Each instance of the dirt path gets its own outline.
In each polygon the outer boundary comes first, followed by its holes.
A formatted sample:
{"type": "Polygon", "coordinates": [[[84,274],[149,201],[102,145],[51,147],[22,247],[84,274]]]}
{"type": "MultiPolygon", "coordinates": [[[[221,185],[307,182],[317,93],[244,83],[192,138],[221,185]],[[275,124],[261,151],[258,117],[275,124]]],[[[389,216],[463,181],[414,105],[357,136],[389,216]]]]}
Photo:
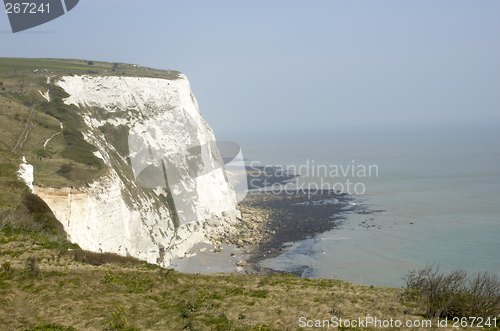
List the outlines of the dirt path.
{"type": "Polygon", "coordinates": [[[61,134],[63,131],[64,127],[62,122],[60,122],[61,131],[56,133],[52,135],[52,136],[45,141],[44,145],[44,149],[46,149],[46,145],[50,142],[50,140],[56,136],[57,135],[61,134]]]}
{"type": "Polygon", "coordinates": [[[2,326],[0,329],[5,330],[18,330],[21,328],[25,329],[30,325],[34,325],[36,322],[36,311],[28,301],[28,294],[21,290],[15,288],[8,291],[8,293],[4,297],[4,304],[1,305],[0,314],[0,319],[2,326]]]}
{"type": "Polygon", "coordinates": [[[13,153],[20,149],[26,140],[27,140],[28,136],[34,125],[33,118],[34,120],[35,114],[35,108],[31,106],[31,110],[28,116],[28,118],[25,126],[13,150],[12,151],[13,153]],[[24,140],[23,138],[24,135],[24,140]]]}

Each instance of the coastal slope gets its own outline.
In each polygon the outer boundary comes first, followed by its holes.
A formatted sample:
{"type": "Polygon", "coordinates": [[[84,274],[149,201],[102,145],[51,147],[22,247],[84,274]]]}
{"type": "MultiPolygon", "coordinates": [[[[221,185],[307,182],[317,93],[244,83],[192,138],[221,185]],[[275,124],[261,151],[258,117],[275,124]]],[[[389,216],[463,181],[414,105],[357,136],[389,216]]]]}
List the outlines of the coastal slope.
{"type": "MultiPolygon", "coordinates": [[[[238,215],[235,194],[225,175],[223,161],[214,143],[214,133],[202,117],[186,76],[174,71],[161,71],[130,65],[95,62],[102,70],[90,70],[77,72],[66,70],[13,71],[0,73],[3,89],[0,95],[7,130],[0,138],[3,147],[24,157],[22,178],[51,209],[66,231],[69,240],[78,244],[81,248],[96,252],[110,252],[134,257],[167,267],[175,257],[182,256],[193,244],[230,231],[238,215]],[[11,104],[21,109],[15,113],[11,104]],[[25,115],[24,125],[17,125],[25,115]]],[[[2,59],[2,67],[8,67],[13,59],[2,59]]],[[[53,61],[43,60],[43,64],[50,65],[53,61]]],[[[59,66],[68,65],[63,61],[57,62],[59,66]]],[[[87,63],[81,60],[80,67],[87,63]]]]}

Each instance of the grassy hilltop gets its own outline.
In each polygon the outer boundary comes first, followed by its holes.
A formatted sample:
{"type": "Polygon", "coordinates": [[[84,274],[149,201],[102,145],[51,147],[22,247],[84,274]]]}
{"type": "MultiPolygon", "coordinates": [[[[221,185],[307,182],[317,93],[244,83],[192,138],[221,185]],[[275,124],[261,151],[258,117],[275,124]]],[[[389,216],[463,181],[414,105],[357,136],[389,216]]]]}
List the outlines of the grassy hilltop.
{"type": "MultiPolygon", "coordinates": [[[[93,154],[96,148],[85,141],[82,134],[87,128],[81,119],[78,108],[73,105],[65,105],[62,100],[68,95],[53,83],[59,76],[77,74],[135,76],[174,79],[179,76],[179,72],[153,69],[135,65],[82,60],[0,58],[0,120],[2,127],[0,134],[0,148],[25,156],[29,163],[33,165],[37,183],[49,186],[82,186],[98,177],[104,169],[102,161],[93,154]],[[50,102],[43,96],[50,96],[50,102]],[[38,73],[32,72],[38,68],[38,73]]],[[[102,128],[103,132],[111,142],[121,140],[123,132],[115,132],[110,128],[102,128]]]]}
{"type": "Polygon", "coordinates": [[[38,69],[38,74],[43,74],[46,69],[52,75],[60,73],[69,74],[90,74],[109,75],[122,76],[145,77],[171,79],[178,78],[179,72],[171,70],[163,70],[144,67],[138,64],[114,63],[99,61],[71,59],[27,58],[0,58],[0,73],[14,72],[19,74],[24,73],[33,73],[33,71],[38,69]]]}
{"type": "MultiPolygon", "coordinates": [[[[354,319],[370,317],[382,320],[418,321],[431,320],[435,329],[437,316],[462,314],[462,311],[437,311],[429,309],[431,300],[423,294],[424,286],[403,289],[353,285],[339,280],[305,279],[288,274],[260,275],[217,274],[207,275],[186,274],[148,264],[133,258],[84,251],[67,240],[64,230],[45,203],[31,192],[16,176],[23,155],[34,166],[37,183],[49,186],[84,185],[105,171],[105,165],[93,154],[94,148],[82,138],[86,127],[79,116],[77,107],[63,104],[65,92],[51,83],[47,85],[47,79],[69,74],[126,75],[176,79],[180,73],[127,65],[85,60],[31,59],[0,58],[0,330],[271,330],[333,330],[338,328],[302,328],[301,317],[311,320],[327,320],[333,317],[354,319]],[[43,96],[48,90],[51,98],[48,102],[43,96]]],[[[499,303],[500,293],[495,297],[491,291],[472,295],[459,292],[461,302],[483,302],[485,298],[499,303]]],[[[457,298],[445,290],[437,306],[443,307],[457,298]]],[[[124,132],[111,132],[104,127],[105,138],[119,140],[124,132]]],[[[374,330],[382,328],[371,326],[342,327],[338,330],[374,330]]],[[[410,330],[431,329],[431,327],[405,327],[410,330]]],[[[383,328],[391,331],[398,327],[383,328]]]]}

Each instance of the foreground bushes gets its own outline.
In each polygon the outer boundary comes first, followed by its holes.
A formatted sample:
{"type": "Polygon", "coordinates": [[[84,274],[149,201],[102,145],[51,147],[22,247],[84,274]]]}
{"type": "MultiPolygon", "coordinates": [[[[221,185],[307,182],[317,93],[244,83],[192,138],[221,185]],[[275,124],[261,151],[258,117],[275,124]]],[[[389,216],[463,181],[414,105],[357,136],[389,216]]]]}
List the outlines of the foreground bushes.
{"type": "Polygon", "coordinates": [[[424,310],[428,317],[449,317],[447,318],[470,316],[481,317],[485,318],[490,317],[497,317],[500,313],[500,281],[496,275],[485,272],[470,276],[463,270],[459,269],[447,274],[440,272],[438,267],[431,266],[418,270],[413,270],[402,279],[406,282],[404,296],[405,300],[418,302],[424,310]]]}
{"type": "Polygon", "coordinates": [[[147,263],[136,258],[129,256],[121,256],[117,254],[111,253],[100,253],[88,251],[80,249],[68,251],[69,256],[78,262],[83,263],[90,264],[96,266],[107,264],[117,264],[124,265],[139,266],[146,265],[147,263]]]}

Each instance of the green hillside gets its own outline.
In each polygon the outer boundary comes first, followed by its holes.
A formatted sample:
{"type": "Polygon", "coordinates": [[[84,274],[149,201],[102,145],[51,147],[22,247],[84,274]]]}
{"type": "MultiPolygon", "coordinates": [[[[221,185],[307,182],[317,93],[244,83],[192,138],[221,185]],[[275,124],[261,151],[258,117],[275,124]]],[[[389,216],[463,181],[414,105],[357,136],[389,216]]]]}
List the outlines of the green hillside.
{"type": "MultiPolygon", "coordinates": [[[[417,321],[427,320],[416,303],[404,301],[404,290],[369,286],[356,286],[339,280],[309,279],[298,278],[290,274],[258,275],[214,274],[210,275],[186,274],[158,267],[130,258],[72,250],[62,245],[51,247],[42,241],[33,233],[26,233],[7,227],[0,232],[0,330],[36,330],[212,330],[216,331],[271,330],[280,331],[303,330],[299,324],[299,318],[304,317],[309,320],[330,319],[334,316],[353,319],[369,316],[385,319],[395,319],[417,321]]],[[[374,330],[379,328],[340,328],[340,330],[374,330]]],[[[304,328],[325,330],[338,328],[304,328]]],[[[431,328],[408,328],[415,330],[431,328]]]]}
{"type": "MultiPolygon", "coordinates": [[[[48,186],[81,186],[87,184],[100,175],[105,168],[101,160],[94,155],[95,148],[84,140],[82,132],[87,129],[80,116],[78,107],[62,103],[67,94],[53,83],[59,76],[73,74],[137,76],[170,79],[176,79],[180,73],[173,71],[165,71],[128,64],[81,60],[51,59],[32,59],[0,58],[0,119],[2,126],[0,133],[0,148],[24,156],[34,167],[36,182],[48,186]],[[41,94],[50,96],[50,102],[41,94]],[[38,73],[32,72],[38,68],[38,73]]],[[[110,139],[120,146],[123,145],[122,132],[114,132],[107,130],[110,139]],[[118,134],[120,139],[116,139],[118,134]]]]}

